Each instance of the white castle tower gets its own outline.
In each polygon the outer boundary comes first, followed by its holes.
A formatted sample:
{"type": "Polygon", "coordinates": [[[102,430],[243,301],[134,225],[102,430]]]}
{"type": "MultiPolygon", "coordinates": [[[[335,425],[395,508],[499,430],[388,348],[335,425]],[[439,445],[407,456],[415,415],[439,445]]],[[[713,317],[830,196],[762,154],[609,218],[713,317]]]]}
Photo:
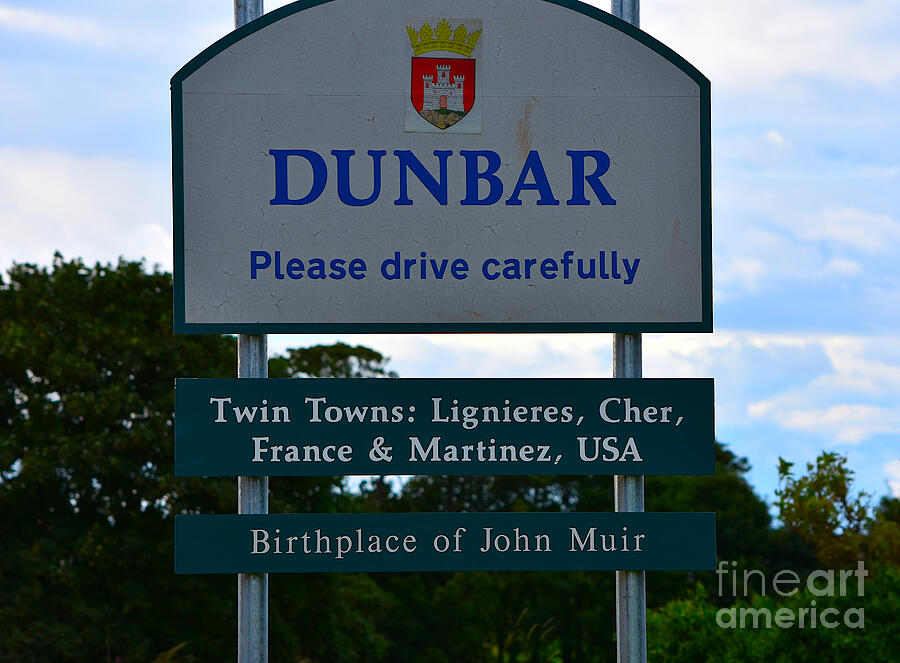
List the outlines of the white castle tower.
{"type": "Polygon", "coordinates": [[[444,109],[464,113],[463,97],[464,93],[464,75],[453,75],[453,82],[450,82],[450,65],[437,65],[437,82],[433,75],[423,74],[423,110],[439,110],[444,109]]]}

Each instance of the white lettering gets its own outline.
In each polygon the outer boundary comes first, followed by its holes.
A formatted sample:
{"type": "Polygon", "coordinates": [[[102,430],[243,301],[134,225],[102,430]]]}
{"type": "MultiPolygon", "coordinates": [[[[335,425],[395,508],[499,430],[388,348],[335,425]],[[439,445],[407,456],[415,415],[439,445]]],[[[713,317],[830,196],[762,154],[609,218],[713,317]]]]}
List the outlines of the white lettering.
{"type": "Polygon", "coordinates": [[[224,403],[231,403],[232,401],[231,397],[223,397],[221,398],[211,397],[209,402],[211,403],[215,402],[217,407],[217,416],[213,423],[222,423],[227,421],[224,415],[224,403]]]}

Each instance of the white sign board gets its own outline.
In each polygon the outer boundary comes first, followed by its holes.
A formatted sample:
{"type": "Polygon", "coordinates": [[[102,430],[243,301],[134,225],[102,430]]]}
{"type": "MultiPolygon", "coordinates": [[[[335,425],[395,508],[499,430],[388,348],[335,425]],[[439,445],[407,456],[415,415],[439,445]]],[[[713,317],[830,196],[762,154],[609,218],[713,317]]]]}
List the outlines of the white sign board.
{"type": "Polygon", "coordinates": [[[595,8],[568,0],[416,1],[334,0],[285,6],[233,32],[193,59],[172,79],[175,240],[176,332],[254,333],[333,331],[712,331],[709,109],[709,82],[674,52],[639,30],[595,8]]]}

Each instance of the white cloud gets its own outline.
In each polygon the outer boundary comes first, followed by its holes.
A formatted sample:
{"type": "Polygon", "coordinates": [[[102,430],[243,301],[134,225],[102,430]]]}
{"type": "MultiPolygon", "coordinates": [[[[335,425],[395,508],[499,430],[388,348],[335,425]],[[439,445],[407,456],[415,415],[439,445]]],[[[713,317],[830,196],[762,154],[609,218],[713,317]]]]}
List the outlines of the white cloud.
{"type": "MultiPolygon", "coordinates": [[[[718,329],[714,334],[643,334],[643,376],[648,377],[714,377],[717,438],[729,444],[735,453],[748,456],[755,466],[751,480],[763,493],[771,495],[778,483],[775,468],[778,454],[800,463],[811,462],[822,449],[836,444],[854,457],[853,466],[860,488],[876,492],[883,487],[883,448],[897,445],[900,423],[900,336],[854,336],[823,333],[773,333],[751,330],[718,329]]],[[[347,343],[368,345],[393,358],[389,366],[405,377],[612,377],[612,338],[609,334],[451,335],[355,335],[339,337],[347,343]]],[[[274,354],[287,348],[339,340],[328,336],[270,336],[270,349],[274,354]]]]}
{"type": "Polygon", "coordinates": [[[723,300],[736,298],[744,294],[755,294],[767,289],[774,283],[783,282],[787,279],[796,282],[818,280],[833,274],[835,265],[828,265],[828,260],[814,242],[801,240],[792,235],[789,230],[778,228],[766,228],[764,223],[756,221],[742,227],[721,228],[713,231],[716,237],[714,268],[714,283],[723,300]]]}
{"type": "Polygon", "coordinates": [[[888,478],[888,483],[894,497],[900,498],[900,460],[893,460],[885,464],[884,471],[888,478]]]}
{"type": "Polygon", "coordinates": [[[644,4],[640,27],[671,47],[703,71],[719,89],[753,89],[789,79],[796,75],[821,77],[847,84],[862,83],[877,86],[888,84],[900,75],[900,46],[894,37],[900,20],[900,5],[892,0],[866,0],[850,3],[827,3],[820,0],[796,0],[786,3],[781,0],[758,0],[754,2],[722,2],[718,0],[699,0],[686,4],[681,0],[658,0],[644,4]]]}
{"type": "Polygon", "coordinates": [[[757,258],[749,257],[735,257],[723,266],[718,268],[716,281],[717,285],[726,285],[737,284],[745,291],[755,293],[759,291],[763,279],[767,273],[767,264],[757,258]]]}
{"type": "MultiPolygon", "coordinates": [[[[347,343],[367,345],[392,358],[390,366],[403,377],[533,377],[612,378],[613,338],[611,334],[568,334],[499,334],[343,335],[339,337],[278,335],[270,338],[270,353],[282,352],[287,348],[342,340],[347,343]]],[[[745,333],[718,331],[713,334],[643,334],[643,377],[717,377],[739,372],[740,353],[748,346],[745,333]]]]}
{"type": "Polygon", "coordinates": [[[830,240],[844,244],[866,253],[879,254],[895,248],[900,240],[900,222],[885,214],[878,214],[855,208],[844,207],[835,209],[826,209],[816,220],[802,227],[801,236],[806,240],[830,240]]]}
{"type": "MultiPolygon", "coordinates": [[[[819,347],[827,360],[827,366],[817,375],[806,374],[802,383],[751,403],[746,408],[751,416],[772,421],[782,428],[814,434],[837,444],[858,444],[874,436],[883,434],[900,435],[900,363],[900,357],[889,351],[900,339],[871,337],[822,335],[795,339],[803,344],[819,347]]],[[[765,343],[784,343],[772,336],[765,343]]]]}
{"type": "Polygon", "coordinates": [[[95,17],[87,18],[62,12],[40,11],[0,5],[0,30],[23,33],[36,37],[67,42],[89,49],[112,52],[119,56],[126,54],[169,60],[179,65],[233,29],[233,22],[229,9],[217,11],[215,4],[211,4],[206,19],[198,19],[193,12],[185,13],[182,3],[156,2],[156,11],[142,11],[138,8],[120,8],[120,12],[91,12],[95,17]],[[184,20],[167,20],[180,9],[184,20]]]}
{"type": "Polygon", "coordinates": [[[894,179],[900,176],[900,166],[888,165],[861,165],[846,175],[857,178],[874,179],[894,179]]]}
{"type": "Polygon", "coordinates": [[[764,139],[771,145],[776,147],[780,147],[784,146],[786,142],[784,136],[779,132],[773,129],[771,129],[764,134],[764,139]]]}
{"type": "Polygon", "coordinates": [[[814,383],[818,386],[833,392],[850,390],[871,395],[900,394],[900,364],[896,355],[887,353],[888,339],[868,339],[861,337],[832,336],[823,339],[821,344],[833,370],[832,374],[818,378],[814,383]]]}
{"type": "MultiPolygon", "coordinates": [[[[604,377],[611,375],[612,355],[612,340],[609,334],[431,334],[426,335],[356,335],[345,337],[347,343],[368,345],[393,358],[390,366],[404,377],[604,377]]],[[[282,336],[272,347],[272,351],[315,341],[302,337],[282,336]]]]}
{"type": "Polygon", "coordinates": [[[758,170],[773,170],[795,154],[793,147],[784,134],[774,129],[762,132],[755,129],[732,135],[723,136],[714,146],[714,163],[726,161],[744,168],[748,167],[758,170]]]}
{"type": "MultiPolygon", "coordinates": [[[[900,44],[893,38],[900,24],[900,9],[894,0],[864,0],[852,3],[824,3],[819,0],[795,0],[789,4],[778,0],[759,0],[749,3],[697,0],[686,5],[682,0],[660,0],[644,4],[640,27],[679,52],[711,78],[717,89],[752,89],[789,79],[794,75],[819,76],[849,84],[860,83],[882,86],[900,77],[900,44]]],[[[51,12],[0,4],[0,29],[37,35],[99,49],[148,55],[179,53],[179,58],[201,49],[233,28],[230,11],[215,2],[198,3],[194,9],[175,2],[156,2],[154,11],[123,6],[94,18],[75,16],[72,9],[51,12]],[[180,10],[185,20],[172,22],[164,19],[180,10]]],[[[265,3],[269,12],[287,3],[282,0],[275,0],[265,3]]],[[[600,0],[592,3],[609,12],[609,1],[600,0]]]]}
{"type": "MultiPolygon", "coordinates": [[[[900,435],[900,354],[891,348],[900,348],[900,338],[723,330],[710,334],[644,334],[643,367],[644,377],[716,377],[718,425],[731,428],[753,425],[746,418],[768,421],[783,429],[816,435],[822,443],[857,444],[879,434],[900,435]],[[767,378],[771,384],[760,387],[767,378]]],[[[387,335],[354,337],[353,342],[366,344],[398,359],[393,365],[403,376],[478,377],[611,377],[611,336],[594,334],[562,335],[439,335],[400,337],[387,335]],[[439,373],[434,373],[437,356],[439,373]]]]}
{"type": "Polygon", "coordinates": [[[862,266],[857,262],[844,258],[837,257],[831,259],[823,268],[824,275],[847,276],[854,276],[859,274],[862,270],[862,266]]]}
{"type": "MultiPolygon", "coordinates": [[[[696,64],[713,81],[714,141],[714,264],[717,302],[747,294],[795,298],[794,286],[821,278],[830,297],[845,285],[856,298],[864,277],[893,278],[900,216],[892,198],[900,170],[890,138],[876,135],[888,122],[891,94],[865,87],[895,85],[900,75],[900,4],[893,0],[845,2],[761,0],[754,2],[655,0],[643,4],[642,27],[696,64]],[[798,76],[827,80],[836,86],[797,86],[798,76]],[[848,147],[846,157],[822,157],[817,149],[848,147]]],[[[772,453],[813,454],[826,442],[859,443],[850,450],[860,456],[874,447],[873,435],[896,434],[900,372],[900,337],[834,336],[823,323],[819,334],[786,334],[720,329],[714,334],[645,334],[644,373],[647,377],[715,376],[717,424],[737,452],[752,457],[765,491],[774,486],[772,453]]],[[[119,98],[150,108],[143,91],[157,90],[158,146],[168,139],[167,79],[182,63],[232,28],[230,2],[113,3],[78,19],[74,2],[57,10],[12,9],[8,0],[0,6],[0,42],[13,33],[30,42],[17,56],[24,57],[58,43],[73,45],[81,52],[103,51],[109,64],[128,58],[126,80],[106,69],[97,77],[93,58],[83,61],[76,52],[63,64],[109,84],[114,101],[85,85],[73,107],[45,121],[44,109],[62,108],[42,88],[59,90],[59,71],[39,76],[24,68],[14,80],[6,67],[7,113],[22,138],[57,147],[63,140],[38,127],[57,128],[59,136],[81,136],[73,121],[96,127],[131,110],[119,98]]],[[[80,156],[58,149],[40,152],[0,147],[0,270],[13,260],[49,263],[53,248],[92,261],[143,257],[171,267],[171,186],[166,168],[156,170],[129,159],[80,156]]],[[[406,377],[605,377],[611,375],[611,339],[608,334],[371,336],[349,336],[394,357],[392,366],[406,377]]],[[[883,486],[883,455],[853,469],[879,475],[866,489],[883,486]]],[[[272,349],[317,342],[310,337],[270,336],[272,349]]],[[[92,141],[89,149],[112,153],[123,148],[119,133],[115,144],[92,141]]],[[[894,490],[900,494],[900,467],[891,464],[894,490]]],[[[892,294],[891,282],[881,284],[880,306],[892,294]]],[[[752,325],[782,324],[761,313],[752,325]]],[[[133,126],[132,135],[146,135],[147,126],[133,126]]],[[[266,0],[269,12],[285,2],[266,0]]],[[[72,139],[72,152],[85,144],[72,139]]]]}
{"type": "Polygon", "coordinates": [[[106,35],[96,22],[87,19],[5,6],[0,5],[0,28],[8,30],[43,35],[53,38],[82,43],[95,44],[103,43],[106,39],[106,35]]]}
{"type": "Polygon", "coordinates": [[[0,244],[0,269],[5,270],[13,261],[49,264],[54,250],[60,250],[66,258],[81,257],[88,262],[113,260],[120,255],[133,260],[146,258],[150,264],[159,263],[171,270],[172,260],[170,180],[163,173],[131,161],[100,157],[79,157],[51,150],[33,150],[5,147],[0,149],[0,225],[3,229],[3,240],[0,244]]]}
{"type": "Polygon", "coordinates": [[[880,280],[894,278],[892,257],[900,255],[900,221],[890,215],[854,207],[838,206],[809,210],[801,193],[787,193],[771,201],[765,196],[747,197],[746,204],[738,212],[739,200],[729,200],[726,204],[729,212],[719,211],[715,217],[719,222],[714,227],[715,242],[714,281],[718,302],[732,301],[744,295],[754,295],[777,288],[786,282],[850,286],[859,293],[880,280]]]}
{"type": "Polygon", "coordinates": [[[753,403],[748,406],[748,411],[752,416],[772,418],[784,429],[815,434],[836,444],[858,444],[864,440],[878,434],[900,434],[900,412],[894,409],[882,408],[869,405],[844,403],[824,408],[794,409],[787,408],[776,398],[771,400],[753,403]]]}
{"type": "MultiPolygon", "coordinates": [[[[900,435],[900,353],[900,337],[841,336],[822,333],[774,333],[720,329],[713,334],[643,334],[643,373],[645,377],[715,377],[717,426],[732,432],[767,422],[778,428],[816,436],[820,444],[856,445],[880,434],[900,435]]],[[[365,344],[395,358],[390,365],[404,377],[612,377],[612,338],[604,334],[474,335],[354,335],[348,342],[365,344]]],[[[334,340],[327,338],[273,337],[283,347],[334,340]]],[[[283,349],[272,345],[273,353],[283,349]]]]}

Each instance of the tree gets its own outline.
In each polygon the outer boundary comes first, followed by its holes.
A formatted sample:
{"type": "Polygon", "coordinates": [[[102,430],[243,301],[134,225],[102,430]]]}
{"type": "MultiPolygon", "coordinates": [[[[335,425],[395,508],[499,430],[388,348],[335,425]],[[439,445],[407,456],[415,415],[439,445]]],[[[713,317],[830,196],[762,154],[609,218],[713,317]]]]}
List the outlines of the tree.
{"type": "Polygon", "coordinates": [[[320,345],[304,348],[287,349],[287,356],[272,357],[269,362],[269,369],[271,377],[362,377],[377,378],[398,377],[395,372],[387,370],[385,366],[386,359],[377,351],[361,346],[352,347],[340,342],[329,346],[320,345]]]}
{"type": "MultiPolygon", "coordinates": [[[[90,267],[57,257],[50,268],[17,264],[0,285],[0,512],[5,531],[0,540],[0,661],[226,660],[234,657],[236,584],[232,576],[174,576],[173,569],[173,515],[186,512],[234,513],[236,483],[231,479],[180,478],[173,475],[173,378],[234,376],[234,339],[221,336],[172,336],[171,276],[130,262],[90,267]]],[[[613,573],[509,573],[357,574],[276,575],[271,578],[270,643],[273,660],[329,662],[597,663],[614,659],[613,573]]],[[[344,490],[341,477],[272,478],[272,512],[385,511],[611,511],[613,486],[609,477],[414,477],[396,493],[378,478],[357,495],[344,490]]],[[[816,563],[804,539],[803,516],[797,515],[795,528],[772,529],[768,509],[744,479],[749,463],[717,444],[717,474],[704,477],[648,477],[646,487],[647,510],[717,511],[719,556],[765,569],[816,563]]],[[[384,357],[372,349],[339,345],[290,350],[269,362],[271,377],[322,376],[393,377],[384,357]]],[[[866,554],[888,561],[896,551],[899,506],[888,498],[861,523],[866,554]]],[[[649,574],[650,606],[682,599],[699,610],[716,608],[709,599],[690,594],[696,580],[705,574],[649,574]]],[[[823,479],[830,491],[850,475],[827,462],[820,477],[795,478],[782,499],[799,514],[810,508],[808,487],[823,479]]],[[[685,625],[670,620],[664,631],[687,647],[685,625]]]]}
{"type": "MultiPolygon", "coordinates": [[[[377,576],[375,581],[399,600],[380,625],[390,642],[385,659],[397,663],[552,661],[564,663],[596,663],[615,660],[614,576],[612,572],[569,572],[413,574],[377,576]]],[[[400,492],[386,499],[382,491],[374,502],[383,511],[612,511],[612,478],[584,476],[416,476],[406,483],[400,492]]],[[[750,464],[717,443],[715,475],[694,477],[648,477],[646,481],[646,509],[661,511],[717,511],[719,555],[724,559],[766,561],[783,556],[785,537],[774,535],[766,504],[754,493],[745,476],[750,464]]],[[[714,587],[714,574],[648,573],[648,595],[652,605],[660,605],[688,595],[700,577],[714,587]]]]}
{"type": "Polygon", "coordinates": [[[815,548],[817,557],[828,568],[852,567],[859,559],[900,565],[900,528],[896,519],[896,507],[892,498],[884,498],[879,509],[873,509],[870,494],[863,492],[853,493],[853,472],[847,466],[847,459],[837,453],[823,452],[816,460],[815,464],[807,463],[807,475],[795,477],[791,469],[794,464],[779,458],[778,470],[781,486],[776,492],[781,519],[787,529],[795,532],[815,548]]]}
{"type": "Polygon", "coordinates": [[[648,614],[648,659],[676,663],[712,660],[728,663],[786,663],[796,661],[815,661],[819,663],[843,663],[847,661],[894,660],[900,644],[900,631],[896,627],[896,615],[900,605],[900,568],[884,567],[877,575],[866,582],[863,596],[858,596],[854,587],[843,596],[838,592],[831,596],[814,595],[806,588],[789,597],[753,596],[727,607],[720,607],[711,602],[702,588],[688,598],[674,601],[648,614]],[[780,623],[791,625],[780,628],[774,617],[780,612],[785,619],[780,623]],[[805,611],[805,626],[800,628],[801,611],[805,611]],[[811,612],[813,605],[817,609],[814,618],[811,612]],[[816,619],[816,628],[811,626],[811,619],[816,619]]]}
{"type": "MultiPolygon", "coordinates": [[[[0,284],[0,522],[5,526],[0,542],[0,660],[9,661],[150,661],[166,650],[179,660],[219,661],[234,658],[236,582],[230,576],[175,576],[173,572],[173,515],[186,512],[235,512],[234,480],[181,478],[173,476],[173,378],[234,376],[234,340],[226,336],[172,335],[172,281],[170,275],[128,261],[91,267],[56,256],[51,268],[16,264],[0,284]]],[[[372,612],[382,598],[376,586],[365,576],[272,583],[273,645],[289,661],[302,653],[318,660],[357,661],[383,645],[372,627],[372,612]],[[336,598],[352,591],[355,601],[341,604],[344,620],[318,611],[323,591],[336,598]],[[307,636],[298,644],[297,631],[307,636]]],[[[370,349],[344,346],[291,351],[273,362],[273,377],[321,371],[331,375],[387,374],[382,356],[370,349]]],[[[347,499],[339,477],[273,481],[273,509],[288,511],[330,511],[347,499]]]]}
{"type": "MultiPolygon", "coordinates": [[[[717,555],[720,560],[737,562],[742,568],[752,568],[767,572],[783,568],[814,569],[817,563],[811,548],[792,532],[782,529],[773,529],[768,506],[755,492],[745,477],[751,466],[748,459],[737,456],[724,445],[716,442],[716,460],[715,473],[707,476],[669,476],[647,477],[645,484],[645,507],[647,511],[707,511],[716,513],[716,539],[717,555]]],[[[686,595],[697,581],[703,582],[711,595],[718,584],[714,572],[653,572],[648,575],[648,606],[656,607],[686,595]]],[[[729,597],[717,597],[720,602],[727,602],[729,597]]]]}
{"type": "Polygon", "coordinates": [[[848,568],[869,573],[846,583],[835,580],[823,586],[821,577],[813,592],[808,583],[811,569],[788,564],[779,568],[799,572],[800,590],[789,597],[775,591],[772,581],[775,569],[741,564],[741,568],[763,569],[769,589],[767,596],[759,593],[736,597],[715,597],[700,583],[687,598],[675,600],[650,612],[648,620],[649,657],[675,662],[696,660],[780,662],[814,660],[822,663],[893,658],[900,644],[900,636],[892,624],[900,605],[900,538],[897,527],[898,506],[896,498],[884,498],[878,508],[872,511],[870,495],[853,492],[852,474],[845,457],[824,451],[800,478],[793,475],[792,464],[780,458],[781,486],[777,493],[783,529],[773,531],[787,541],[793,536],[806,542],[818,557],[816,573],[840,579],[848,568]],[[857,569],[857,564],[865,559],[866,569],[857,569]],[[779,624],[774,615],[788,618],[779,624]]]}

